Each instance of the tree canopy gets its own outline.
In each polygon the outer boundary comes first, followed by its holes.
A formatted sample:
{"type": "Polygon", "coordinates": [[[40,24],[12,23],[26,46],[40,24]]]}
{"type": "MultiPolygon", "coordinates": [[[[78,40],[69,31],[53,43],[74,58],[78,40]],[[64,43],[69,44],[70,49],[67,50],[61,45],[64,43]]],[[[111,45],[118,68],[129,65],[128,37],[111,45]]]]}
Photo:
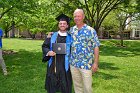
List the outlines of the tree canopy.
{"type": "MultiPolygon", "coordinates": [[[[139,4],[140,6],[139,0],[19,0],[1,0],[0,3],[0,25],[5,31],[6,32],[10,31],[13,28],[17,28],[22,31],[22,30],[26,30],[34,34],[38,33],[39,32],[44,32],[46,33],[50,31],[54,31],[57,30],[57,21],[55,21],[55,17],[59,15],[60,13],[64,13],[71,17],[72,18],[73,17],[73,13],[76,8],[80,8],[84,9],[86,15],[85,20],[86,23],[95,28],[98,33],[99,31],[99,29],[104,21],[107,20],[109,20],[111,23],[110,19],[114,19],[113,18],[114,15],[112,15],[115,10],[120,9],[119,11],[126,11],[132,14],[133,10],[137,11],[137,15],[140,11],[140,9],[139,4]],[[133,3],[136,9],[132,9],[132,5],[130,5],[130,2],[132,2],[134,1],[137,3],[133,3]],[[107,18],[109,15],[110,17],[110,18],[107,18]],[[110,14],[111,15],[113,16],[111,17],[110,14]],[[123,9],[122,7],[123,5],[123,9]]],[[[71,25],[75,25],[74,24],[72,20],[71,25]]],[[[108,24],[111,24],[109,23],[105,22],[108,24]]]]}

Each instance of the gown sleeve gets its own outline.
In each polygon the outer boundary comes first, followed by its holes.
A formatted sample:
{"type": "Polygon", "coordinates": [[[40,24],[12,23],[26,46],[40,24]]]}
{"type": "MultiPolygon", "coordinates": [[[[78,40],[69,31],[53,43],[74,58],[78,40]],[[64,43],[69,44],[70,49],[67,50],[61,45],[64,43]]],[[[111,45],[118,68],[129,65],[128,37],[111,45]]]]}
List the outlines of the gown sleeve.
{"type": "Polygon", "coordinates": [[[47,39],[43,42],[42,47],[42,51],[43,55],[42,62],[44,62],[49,61],[50,57],[51,56],[46,56],[47,54],[50,50],[50,38],[45,38],[47,39]]]}

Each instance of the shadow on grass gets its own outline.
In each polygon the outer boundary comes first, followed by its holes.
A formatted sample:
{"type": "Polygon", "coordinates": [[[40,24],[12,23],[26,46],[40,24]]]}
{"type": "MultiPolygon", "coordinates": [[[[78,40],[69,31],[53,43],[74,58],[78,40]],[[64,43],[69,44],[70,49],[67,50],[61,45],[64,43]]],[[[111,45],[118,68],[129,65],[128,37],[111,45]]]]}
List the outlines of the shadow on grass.
{"type": "Polygon", "coordinates": [[[120,41],[115,41],[117,40],[113,41],[104,41],[100,42],[103,44],[100,46],[100,55],[105,56],[109,56],[124,57],[128,57],[139,56],[140,55],[140,51],[139,53],[140,50],[140,46],[139,48],[140,45],[140,42],[138,41],[128,41],[124,42],[125,47],[122,47],[118,46],[118,42],[120,41]]]}
{"type": "Polygon", "coordinates": [[[38,93],[45,93],[44,84],[46,69],[46,65],[44,65],[41,61],[42,57],[42,53],[35,50],[36,51],[32,51],[20,50],[19,51],[13,54],[8,54],[4,55],[4,57],[8,72],[8,76],[4,77],[5,76],[1,76],[0,78],[3,82],[0,83],[5,86],[4,88],[3,86],[1,90],[2,91],[4,91],[7,93],[21,93],[22,90],[23,92],[24,93],[35,93],[32,90],[36,91],[38,93]],[[6,92],[5,89],[6,87],[6,89],[6,92]],[[31,86],[33,87],[30,87],[31,86]]]}
{"type": "Polygon", "coordinates": [[[17,52],[13,54],[5,54],[4,57],[5,62],[8,70],[11,74],[13,73],[18,74],[23,73],[24,75],[25,71],[33,72],[34,69],[34,73],[36,68],[36,70],[41,69],[42,62],[41,64],[42,58],[42,54],[41,52],[33,51],[28,51],[21,49],[23,50],[20,50],[17,52]]]}
{"type": "Polygon", "coordinates": [[[99,63],[99,67],[100,69],[109,70],[119,70],[119,68],[114,65],[116,64],[112,63],[101,62],[99,63]]]}
{"type": "Polygon", "coordinates": [[[113,75],[102,72],[98,72],[92,76],[96,77],[94,78],[100,78],[105,80],[109,80],[118,78],[118,76],[113,75]]]}
{"type": "MultiPolygon", "coordinates": [[[[117,67],[116,67],[114,63],[112,63],[100,62],[99,64],[99,68],[105,70],[109,71],[110,70],[121,70],[117,67]]],[[[106,73],[102,72],[98,72],[95,74],[92,75],[97,78],[101,78],[105,80],[115,79],[119,77],[118,76],[106,73]]]]}
{"type": "Polygon", "coordinates": [[[41,52],[33,51],[27,51],[22,49],[20,50],[19,51],[14,53],[15,54],[8,54],[4,55],[5,60],[7,60],[7,62],[11,62],[16,63],[18,62],[23,63],[27,63],[27,64],[35,60],[40,61],[41,61],[42,53],[41,52]]]}
{"type": "MultiPolygon", "coordinates": [[[[42,67],[42,65],[45,63],[41,63],[42,59],[42,52],[30,51],[23,50],[19,50],[19,51],[13,54],[9,54],[5,55],[4,59],[5,59],[8,69],[9,70],[11,74],[20,75],[22,74],[20,73],[25,74],[27,73],[25,72],[29,73],[32,73],[32,76],[31,77],[35,76],[39,68],[41,71],[42,67]]],[[[115,64],[114,63],[100,62],[99,64],[99,68],[105,70],[119,70],[119,68],[115,66],[115,64]]],[[[104,79],[110,79],[117,78],[117,76],[114,76],[110,74],[108,74],[101,72],[97,72],[96,76],[99,77],[103,78],[104,79]]],[[[28,78],[28,75],[26,75],[22,77],[26,77],[27,76],[28,78]]]]}

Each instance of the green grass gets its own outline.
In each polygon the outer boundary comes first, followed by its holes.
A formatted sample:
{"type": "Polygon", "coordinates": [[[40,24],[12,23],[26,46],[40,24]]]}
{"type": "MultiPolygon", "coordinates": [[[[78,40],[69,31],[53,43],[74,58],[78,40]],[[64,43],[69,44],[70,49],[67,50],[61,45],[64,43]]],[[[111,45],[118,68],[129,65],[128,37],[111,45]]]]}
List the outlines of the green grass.
{"type": "Polygon", "coordinates": [[[1,79],[0,88],[0,93],[45,93],[44,87],[44,83],[46,70],[46,64],[42,63],[41,60],[42,55],[41,50],[41,45],[43,41],[35,40],[31,40],[13,39],[3,39],[3,50],[12,50],[17,52],[15,54],[11,54],[7,55],[4,56],[5,62],[6,63],[9,75],[7,76],[3,76],[1,70],[0,81],[1,79]]]}
{"type": "MultiPolygon", "coordinates": [[[[100,54],[100,58],[99,71],[93,75],[93,89],[94,93],[139,93],[140,89],[140,42],[139,40],[131,41],[124,41],[124,43],[126,47],[117,47],[117,46],[119,42],[118,40],[110,40],[104,41],[105,40],[101,41],[100,54]]],[[[0,82],[1,80],[0,87],[0,93],[47,93],[44,89],[44,83],[46,71],[46,64],[41,62],[42,55],[41,46],[43,42],[42,40],[33,40],[13,39],[3,39],[3,50],[12,50],[16,52],[15,54],[8,54],[4,55],[5,62],[7,66],[8,72],[8,76],[3,76],[3,74],[1,70],[0,73],[0,82]]]]}
{"type": "Polygon", "coordinates": [[[95,92],[96,93],[139,93],[140,89],[140,52],[140,41],[125,41],[124,43],[126,47],[121,48],[116,46],[117,43],[117,46],[120,41],[115,40],[113,41],[109,40],[107,41],[102,41],[102,44],[100,50],[100,68],[99,72],[95,74],[93,80],[94,80],[95,92]]]}

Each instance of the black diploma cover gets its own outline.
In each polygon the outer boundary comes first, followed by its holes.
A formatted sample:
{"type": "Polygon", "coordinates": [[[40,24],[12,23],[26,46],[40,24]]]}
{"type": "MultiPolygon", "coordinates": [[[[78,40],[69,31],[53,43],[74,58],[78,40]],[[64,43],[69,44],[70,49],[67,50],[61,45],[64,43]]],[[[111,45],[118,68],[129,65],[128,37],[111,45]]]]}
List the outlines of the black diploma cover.
{"type": "Polygon", "coordinates": [[[66,54],[66,43],[53,43],[52,46],[52,50],[57,54],[66,54]]]}

